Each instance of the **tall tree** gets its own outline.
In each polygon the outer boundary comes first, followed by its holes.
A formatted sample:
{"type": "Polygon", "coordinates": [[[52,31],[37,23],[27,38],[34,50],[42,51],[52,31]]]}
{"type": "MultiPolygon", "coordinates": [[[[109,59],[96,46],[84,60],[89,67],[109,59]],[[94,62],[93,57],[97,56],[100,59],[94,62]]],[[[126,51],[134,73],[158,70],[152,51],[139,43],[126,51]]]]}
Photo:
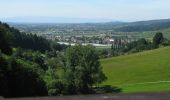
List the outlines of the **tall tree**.
{"type": "Polygon", "coordinates": [[[153,43],[156,47],[157,46],[163,41],[163,34],[160,32],[156,33],[156,34],[153,38],[153,43]]]}
{"type": "Polygon", "coordinates": [[[68,48],[66,52],[67,68],[66,73],[67,77],[66,77],[69,84],[68,85],[69,90],[68,91],[80,93],[89,93],[91,90],[93,85],[97,84],[95,83],[100,83],[106,79],[106,78],[102,71],[102,67],[100,66],[99,57],[97,53],[96,52],[94,47],[89,45],[88,46],[84,46],[79,45],[72,47],[68,48]],[[75,91],[72,90],[74,89],[75,91]]]}
{"type": "Polygon", "coordinates": [[[0,27],[0,49],[3,53],[7,54],[11,54],[12,52],[11,46],[10,43],[10,36],[9,32],[2,27],[0,27]]]}
{"type": "Polygon", "coordinates": [[[40,76],[40,74],[41,70],[37,64],[26,61],[25,61],[18,59],[11,58],[9,63],[10,67],[7,74],[8,82],[9,92],[9,96],[14,97],[31,96],[42,96],[47,95],[47,91],[46,88],[45,83],[40,76]]]}
{"type": "Polygon", "coordinates": [[[112,43],[111,48],[111,55],[114,56],[114,45],[112,43]]]}

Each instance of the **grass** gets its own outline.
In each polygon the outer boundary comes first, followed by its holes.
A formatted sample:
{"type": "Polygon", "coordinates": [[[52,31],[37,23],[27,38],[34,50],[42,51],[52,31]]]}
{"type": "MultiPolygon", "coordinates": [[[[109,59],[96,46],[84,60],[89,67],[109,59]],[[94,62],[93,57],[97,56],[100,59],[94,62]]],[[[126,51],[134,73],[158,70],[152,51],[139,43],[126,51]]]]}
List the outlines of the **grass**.
{"type": "Polygon", "coordinates": [[[165,48],[161,48],[154,50],[147,51],[130,55],[123,56],[111,58],[103,59],[101,61],[102,67],[103,65],[103,70],[107,77],[108,79],[102,84],[105,85],[117,86],[123,89],[121,90],[124,92],[130,93],[128,92],[137,92],[164,91],[170,91],[170,82],[160,83],[157,81],[170,81],[170,47],[163,47],[165,48]],[[146,83],[148,82],[157,82],[155,83],[146,83]],[[141,84],[136,84],[138,83],[143,83],[141,84]],[[132,84],[133,85],[128,85],[128,84],[132,84]]]}
{"type": "Polygon", "coordinates": [[[126,85],[122,85],[121,88],[123,88],[123,92],[125,93],[134,92],[160,92],[164,91],[162,92],[169,91],[170,91],[170,83],[168,82],[159,82],[161,83],[157,82],[159,83],[150,83],[136,84],[126,85]]]}

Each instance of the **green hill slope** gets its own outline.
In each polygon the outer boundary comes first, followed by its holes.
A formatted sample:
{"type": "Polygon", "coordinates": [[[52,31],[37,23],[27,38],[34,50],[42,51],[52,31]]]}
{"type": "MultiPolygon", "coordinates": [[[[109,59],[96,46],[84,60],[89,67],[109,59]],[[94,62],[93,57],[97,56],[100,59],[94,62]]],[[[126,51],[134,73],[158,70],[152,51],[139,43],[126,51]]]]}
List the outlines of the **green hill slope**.
{"type": "Polygon", "coordinates": [[[162,19],[158,20],[154,20],[142,21],[127,23],[125,23],[118,25],[116,25],[118,26],[114,28],[115,31],[122,32],[137,32],[152,31],[157,31],[162,29],[166,29],[170,27],[170,19],[162,19]]]}
{"type": "Polygon", "coordinates": [[[137,92],[156,91],[169,91],[170,89],[170,47],[166,47],[158,49],[149,51],[147,51],[130,55],[117,57],[100,60],[103,67],[104,72],[108,78],[103,84],[106,85],[117,86],[123,89],[124,92],[137,92]]]}

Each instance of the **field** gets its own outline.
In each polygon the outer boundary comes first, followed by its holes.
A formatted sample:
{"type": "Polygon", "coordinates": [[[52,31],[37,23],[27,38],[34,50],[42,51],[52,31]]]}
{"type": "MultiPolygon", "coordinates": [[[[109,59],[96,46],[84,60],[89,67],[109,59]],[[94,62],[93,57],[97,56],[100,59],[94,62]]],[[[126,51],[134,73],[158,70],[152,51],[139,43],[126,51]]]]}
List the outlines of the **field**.
{"type": "Polygon", "coordinates": [[[133,92],[155,92],[166,91],[170,91],[170,47],[164,47],[154,50],[152,50],[134,54],[130,55],[121,56],[112,58],[103,59],[102,58],[101,63],[103,67],[103,70],[106,75],[108,79],[103,83],[103,85],[107,85],[116,86],[122,89],[122,91],[126,93],[133,92]]]}

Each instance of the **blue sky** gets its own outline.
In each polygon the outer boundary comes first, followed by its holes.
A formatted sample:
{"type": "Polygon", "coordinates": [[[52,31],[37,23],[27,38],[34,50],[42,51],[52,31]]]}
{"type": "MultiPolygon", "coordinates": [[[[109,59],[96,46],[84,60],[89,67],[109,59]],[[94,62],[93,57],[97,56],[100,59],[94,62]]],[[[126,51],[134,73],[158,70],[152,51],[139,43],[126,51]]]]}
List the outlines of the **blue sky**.
{"type": "Polygon", "coordinates": [[[165,19],[170,18],[170,12],[169,14],[170,6],[170,0],[0,0],[0,14],[1,12],[0,18],[8,18],[26,16],[38,17],[41,16],[62,17],[82,18],[103,19],[107,19],[121,21],[136,21],[140,20],[161,19],[165,19]]]}

